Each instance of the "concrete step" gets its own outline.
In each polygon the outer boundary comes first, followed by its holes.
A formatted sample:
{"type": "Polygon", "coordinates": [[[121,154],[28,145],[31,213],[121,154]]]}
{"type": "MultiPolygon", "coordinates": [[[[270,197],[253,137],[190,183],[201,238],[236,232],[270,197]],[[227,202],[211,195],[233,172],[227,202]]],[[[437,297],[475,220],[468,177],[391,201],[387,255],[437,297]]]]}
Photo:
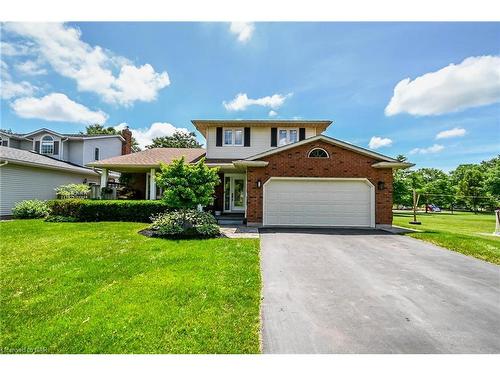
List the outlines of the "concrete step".
{"type": "Polygon", "coordinates": [[[244,219],[228,218],[217,218],[217,221],[219,225],[243,225],[244,223],[244,219]]]}
{"type": "Polygon", "coordinates": [[[215,217],[219,225],[243,225],[245,221],[244,215],[238,214],[226,214],[222,215],[216,216],[215,217]]]}

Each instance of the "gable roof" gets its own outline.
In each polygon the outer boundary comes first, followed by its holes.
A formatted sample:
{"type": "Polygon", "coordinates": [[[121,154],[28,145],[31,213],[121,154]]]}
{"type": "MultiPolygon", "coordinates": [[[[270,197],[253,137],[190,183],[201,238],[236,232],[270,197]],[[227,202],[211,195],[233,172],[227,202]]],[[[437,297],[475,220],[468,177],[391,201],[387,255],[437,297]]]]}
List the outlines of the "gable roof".
{"type": "Polygon", "coordinates": [[[348,150],[367,156],[371,157],[375,159],[387,162],[398,162],[398,160],[389,157],[363,148],[334,138],[323,135],[318,135],[313,137],[307,138],[301,141],[278,147],[268,151],[257,154],[244,160],[256,160],[277,153],[309,143],[319,141],[323,141],[348,150]]]}
{"type": "Polygon", "coordinates": [[[212,119],[208,119],[206,120],[193,120],[191,121],[198,131],[206,138],[206,129],[209,127],[226,127],[230,126],[235,127],[312,127],[316,128],[317,133],[321,133],[326,130],[327,127],[332,124],[332,120],[258,120],[260,119],[252,120],[242,120],[212,119]]]}
{"type": "Polygon", "coordinates": [[[125,167],[138,168],[136,167],[149,168],[159,167],[160,163],[164,163],[168,164],[184,155],[186,162],[190,163],[198,161],[201,157],[205,155],[206,150],[201,148],[153,148],[142,151],[101,160],[86,165],[101,168],[125,167]]]}
{"type": "Polygon", "coordinates": [[[89,168],[83,167],[67,162],[56,159],[30,151],[23,150],[7,147],[0,146],[0,160],[9,162],[9,163],[49,169],[59,170],[95,176],[98,176],[98,173],[89,168]]]}
{"type": "Polygon", "coordinates": [[[36,130],[29,133],[24,134],[20,133],[16,133],[16,136],[31,140],[31,136],[41,133],[48,133],[57,136],[61,138],[80,139],[90,139],[113,138],[118,138],[123,141],[126,140],[119,134],[92,134],[70,133],[59,133],[46,128],[41,128],[36,130]]]}

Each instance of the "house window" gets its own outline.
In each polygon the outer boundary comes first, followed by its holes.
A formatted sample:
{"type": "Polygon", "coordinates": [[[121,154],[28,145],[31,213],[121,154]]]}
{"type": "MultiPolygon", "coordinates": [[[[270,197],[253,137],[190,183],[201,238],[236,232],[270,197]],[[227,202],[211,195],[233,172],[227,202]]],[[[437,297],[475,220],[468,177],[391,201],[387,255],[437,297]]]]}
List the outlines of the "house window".
{"type": "Polygon", "coordinates": [[[48,136],[44,136],[41,141],[41,154],[50,155],[52,155],[54,151],[54,141],[52,137],[47,135],[48,136]]]}
{"type": "Polygon", "coordinates": [[[281,146],[288,144],[297,142],[298,138],[298,130],[296,129],[279,129],[278,134],[278,145],[281,146]]]}
{"type": "Polygon", "coordinates": [[[224,146],[243,146],[244,140],[244,134],[243,129],[239,128],[241,129],[224,129],[224,146]]]}
{"type": "Polygon", "coordinates": [[[94,160],[98,161],[99,159],[99,148],[96,147],[94,151],[94,160]]]}
{"type": "Polygon", "coordinates": [[[308,157],[313,158],[329,158],[327,151],[321,148],[314,148],[309,152],[308,157]]]}
{"type": "Polygon", "coordinates": [[[3,139],[1,136],[0,138],[0,146],[8,147],[8,139],[3,139]]]}

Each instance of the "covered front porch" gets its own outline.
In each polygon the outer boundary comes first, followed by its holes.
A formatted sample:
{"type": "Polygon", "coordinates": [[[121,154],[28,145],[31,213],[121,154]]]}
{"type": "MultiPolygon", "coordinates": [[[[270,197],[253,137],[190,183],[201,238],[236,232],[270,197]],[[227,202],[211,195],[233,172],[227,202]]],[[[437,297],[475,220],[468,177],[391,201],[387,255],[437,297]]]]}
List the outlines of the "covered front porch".
{"type": "MultiPolygon", "coordinates": [[[[112,172],[118,172],[120,175],[120,181],[134,192],[133,198],[137,199],[154,200],[161,199],[164,190],[158,186],[154,177],[159,168],[137,169],[139,168],[113,168],[112,172]]],[[[109,176],[111,170],[107,168],[102,168],[101,171],[100,185],[101,193],[105,187],[106,188],[110,187],[109,176]]]]}

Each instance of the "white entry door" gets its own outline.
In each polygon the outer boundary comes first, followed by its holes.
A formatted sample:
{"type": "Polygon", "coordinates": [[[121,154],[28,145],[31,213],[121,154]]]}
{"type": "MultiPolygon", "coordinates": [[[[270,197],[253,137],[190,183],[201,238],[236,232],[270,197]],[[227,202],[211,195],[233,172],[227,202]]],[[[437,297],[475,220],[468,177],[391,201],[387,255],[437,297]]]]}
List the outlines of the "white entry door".
{"type": "Polygon", "coordinates": [[[272,178],[264,184],[264,191],[263,224],[270,226],[307,226],[375,227],[374,210],[374,186],[365,179],[307,178],[272,178]]]}
{"type": "Polygon", "coordinates": [[[246,176],[242,174],[224,174],[224,212],[245,212],[246,196],[246,176]]]}

